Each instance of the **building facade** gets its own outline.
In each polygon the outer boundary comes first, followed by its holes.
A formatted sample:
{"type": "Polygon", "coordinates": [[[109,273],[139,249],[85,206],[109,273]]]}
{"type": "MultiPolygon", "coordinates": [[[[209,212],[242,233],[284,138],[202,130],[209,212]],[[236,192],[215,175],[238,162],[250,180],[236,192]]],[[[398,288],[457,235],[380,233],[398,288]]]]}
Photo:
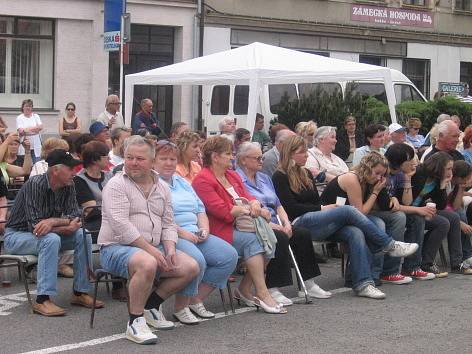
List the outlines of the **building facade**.
{"type": "MultiPolygon", "coordinates": [[[[440,82],[468,82],[472,87],[472,2],[467,0],[205,0],[203,54],[208,54],[244,45],[256,41],[342,59],[390,67],[403,72],[428,98],[432,98],[440,82]]],[[[119,92],[119,62],[117,53],[103,50],[104,13],[104,0],[0,0],[0,114],[13,131],[22,99],[30,98],[34,99],[34,110],[41,115],[47,134],[57,133],[58,119],[63,115],[66,102],[74,102],[77,106],[77,114],[84,122],[84,132],[91,119],[103,111],[106,95],[119,92]]],[[[138,72],[193,58],[199,54],[199,21],[197,0],[127,0],[127,12],[131,14],[131,39],[128,52],[129,61],[124,67],[125,74],[138,72]]],[[[197,128],[198,100],[197,91],[192,87],[142,86],[135,89],[133,109],[136,110],[142,97],[153,98],[161,125],[167,130],[174,121],[184,121],[197,128]]]]}
{"type": "MultiPolygon", "coordinates": [[[[19,113],[22,100],[32,98],[34,102],[34,111],[41,116],[46,134],[57,133],[58,119],[63,115],[66,102],[74,102],[77,106],[77,114],[83,121],[83,131],[87,130],[89,121],[104,110],[105,99],[108,94],[119,92],[119,57],[117,52],[104,51],[104,0],[0,0],[0,114],[6,121],[11,132],[15,129],[15,118],[19,113]]],[[[127,0],[127,10],[131,15],[131,41],[129,45],[129,64],[124,65],[125,75],[189,59],[195,56],[196,1],[192,0],[161,1],[153,0],[127,0]]],[[[150,87],[143,86],[135,91],[135,109],[141,98],[150,97],[154,100],[161,124],[168,128],[173,121],[192,121],[192,88],[150,87]]]]}
{"type": "Polygon", "coordinates": [[[427,98],[431,98],[438,89],[439,82],[472,82],[472,2],[468,0],[341,0],[206,0],[204,53],[207,54],[236,47],[257,41],[341,59],[371,64],[386,66],[403,72],[422,92],[427,98]]]}

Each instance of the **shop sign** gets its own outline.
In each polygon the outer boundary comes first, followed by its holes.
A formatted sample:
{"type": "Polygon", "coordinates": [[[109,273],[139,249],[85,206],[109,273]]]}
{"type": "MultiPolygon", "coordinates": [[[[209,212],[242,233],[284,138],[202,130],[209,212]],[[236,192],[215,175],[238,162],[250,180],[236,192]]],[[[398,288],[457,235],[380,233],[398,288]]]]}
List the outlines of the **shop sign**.
{"type": "Polygon", "coordinates": [[[389,25],[414,27],[433,28],[434,26],[432,13],[427,11],[421,11],[402,8],[381,7],[357,4],[353,4],[351,7],[351,21],[364,22],[389,25]]]}

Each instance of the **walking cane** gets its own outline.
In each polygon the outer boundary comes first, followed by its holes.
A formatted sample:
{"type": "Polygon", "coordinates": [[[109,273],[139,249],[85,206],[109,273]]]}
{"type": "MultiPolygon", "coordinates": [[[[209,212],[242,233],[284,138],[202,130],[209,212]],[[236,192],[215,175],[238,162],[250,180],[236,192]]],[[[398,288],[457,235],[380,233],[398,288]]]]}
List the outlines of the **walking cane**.
{"type": "MultiPolygon", "coordinates": [[[[296,271],[297,277],[299,279],[299,283],[301,284],[303,291],[305,295],[305,303],[308,304],[314,303],[313,302],[309,296],[304,282],[300,271],[290,244],[289,243],[288,247],[290,255],[296,271]]],[[[277,219],[280,225],[283,225],[281,221],[279,216],[276,214],[277,219]]],[[[269,205],[267,206],[270,207],[275,210],[276,210],[275,206],[269,205]]]]}

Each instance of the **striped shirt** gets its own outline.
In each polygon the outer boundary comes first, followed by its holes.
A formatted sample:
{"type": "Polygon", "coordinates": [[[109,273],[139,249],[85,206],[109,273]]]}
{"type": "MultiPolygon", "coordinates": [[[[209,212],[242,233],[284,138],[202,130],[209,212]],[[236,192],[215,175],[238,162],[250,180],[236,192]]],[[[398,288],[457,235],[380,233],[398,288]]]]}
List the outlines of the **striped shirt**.
{"type": "Polygon", "coordinates": [[[161,240],[168,240],[177,242],[177,229],[174,223],[171,194],[169,188],[158,178],[158,174],[153,171],[154,180],[155,182],[147,198],[135,182],[123,170],[109,180],[102,193],[102,223],[98,239],[99,245],[120,244],[128,245],[141,236],[150,243],[156,246],[160,244],[161,240]]]}
{"type": "Polygon", "coordinates": [[[80,217],[81,213],[77,203],[74,185],[66,186],[54,191],[51,187],[49,182],[47,173],[40,175],[31,177],[22,187],[18,193],[13,206],[11,210],[11,214],[7,223],[6,227],[12,228],[19,231],[27,231],[32,232],[36,224],[42,220],[51,218],[72,217],[80,217]]]}

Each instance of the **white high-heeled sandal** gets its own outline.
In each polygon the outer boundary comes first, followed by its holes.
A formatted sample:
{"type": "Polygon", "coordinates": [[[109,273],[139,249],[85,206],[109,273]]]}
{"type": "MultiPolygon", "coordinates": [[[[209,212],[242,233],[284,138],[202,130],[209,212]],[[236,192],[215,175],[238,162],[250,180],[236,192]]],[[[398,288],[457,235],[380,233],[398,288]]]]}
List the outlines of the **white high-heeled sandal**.
{"type": "Polygon", "coordinates": [[[238,288],[236,288],[234,292],[234,299],[237,300],[239,306],[240,306],[242,301],[247,307],[253,307],[255,306],[255,302],[243,296],[238,288]]]}
{"type": "Polygon", "coordinates": [[[254,303],[256,307],[257,312],[261,306],[264,312],[272,314],[285,314],[287,313],[287,309],[282,306],[281,304],[277,304],[275,307],[271,307],[261,300],[258,297],[254,296],[254,303]]]}

